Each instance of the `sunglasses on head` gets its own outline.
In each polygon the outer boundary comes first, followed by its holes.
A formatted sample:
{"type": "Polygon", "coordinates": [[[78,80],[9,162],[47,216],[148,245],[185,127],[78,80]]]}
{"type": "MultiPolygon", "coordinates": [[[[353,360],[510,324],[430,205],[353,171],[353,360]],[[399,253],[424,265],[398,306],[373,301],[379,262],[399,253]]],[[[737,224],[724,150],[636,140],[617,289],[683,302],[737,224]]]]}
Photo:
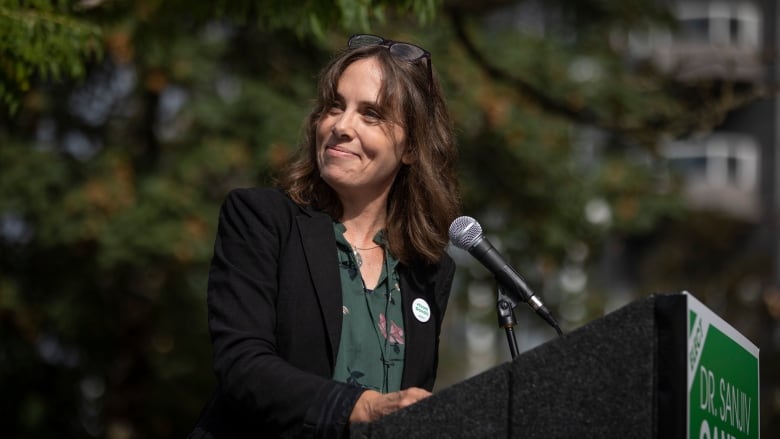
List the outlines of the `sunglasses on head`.
{"type": "Polygon", "coordinates": [[[423,58],[427,59],[429,87],[433,85],[432,75],[431,54],[426,50],[418,46],[413,44],[385,39],[379,36],[367,34],[357,34],[350,37],[348,41],[348,47],[351,49],[370,46],[382,46],[387,48],[392,55],[399,59],[409,62],[416,62],[423,58]]]}

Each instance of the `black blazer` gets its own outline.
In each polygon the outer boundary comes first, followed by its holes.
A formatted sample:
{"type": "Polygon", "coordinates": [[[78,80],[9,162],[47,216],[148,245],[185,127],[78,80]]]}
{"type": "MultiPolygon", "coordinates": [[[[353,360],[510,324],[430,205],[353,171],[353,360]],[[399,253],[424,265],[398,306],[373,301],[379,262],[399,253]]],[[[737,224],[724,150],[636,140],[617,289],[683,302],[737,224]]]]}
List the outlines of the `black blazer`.
{"type": "MultiPolygon", "coordinates": [[[[213,348],[217,388],[203,411],[191,438],[298,437],[343,437],[351,410],[363,389],[331,380],[342,326],[342,298],[335,238],[330,215],[297,205],[281,192],[273,189],[241,189],[230,192],[222,206],[208,284],[208,319],[213,348]]],[[[401,388],[416,386],[431,390],[436,376],[439,335],[455,269],[453,261],[446,254],[437,265],[410,267],[399,264],[405,330],[406,352],[401,388]],[[431,311],[431,319],[421,323],[411,312],[412,302],[418,298],[425,300],[431,311]]]]}

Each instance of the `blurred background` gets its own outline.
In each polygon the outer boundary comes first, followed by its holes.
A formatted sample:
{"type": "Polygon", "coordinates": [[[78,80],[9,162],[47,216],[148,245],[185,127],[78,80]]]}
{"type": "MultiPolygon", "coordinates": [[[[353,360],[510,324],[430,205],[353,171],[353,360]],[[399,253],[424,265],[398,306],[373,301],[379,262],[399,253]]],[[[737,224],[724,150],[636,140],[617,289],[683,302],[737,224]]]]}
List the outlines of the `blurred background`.
{"type": "MultiPolygon", "coordinates": [[[[191,1],[175,0],[0,0],[0,432],[10,438],[184,438],[214,385],[206,321],[205,288],[219,205],[230,188],[269,184],[272,173],[295,148],[313,97],[317,72],[354,32],[369,32],[427,47],[451,105],[460,147],[464,213],[474,218],[553,312],[566,333],[649,294],[689,291],[761,348],[761,435],[774,438],[780,431],[780,240],[778,229],[778,148],[780,141],[778,78],[778,8],[774,0],[347,0],[332,1],[240,0],[191,1]]],[[[466,252],[452,248],[459,269],[445,324],[437,389],[445,388],[510,359],[505,337],[496,320],[494,278],[466,252]]],[[[521,353],[553,338],[555,332],[525,307],[516,309],[521,353]]]]}

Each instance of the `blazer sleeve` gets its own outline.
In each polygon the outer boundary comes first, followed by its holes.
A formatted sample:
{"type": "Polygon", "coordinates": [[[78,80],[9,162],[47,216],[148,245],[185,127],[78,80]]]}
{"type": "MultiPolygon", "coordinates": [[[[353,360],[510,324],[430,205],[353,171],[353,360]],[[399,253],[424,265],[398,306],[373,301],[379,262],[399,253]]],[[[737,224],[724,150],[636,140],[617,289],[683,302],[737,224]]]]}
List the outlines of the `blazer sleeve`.
{"type": "MultiPolygon", "coordinates": [[[[221,398],[229,402],[249,423],[280,432],[291,432],[319,437],[339,437],[344,433],[350,413],[362,390],[294,367],[279,355],[275,336],[277,295],[285,293],[279,290],[277,271],[280,255],[290,236],[297,207],[279,191],[246,189],[230,192],[221,209],[218,229],[208,283],[208,319],[214,354],[214,368],[221,398]]],[[[260,436],[264,431],[254,431],[260,436]]]]}

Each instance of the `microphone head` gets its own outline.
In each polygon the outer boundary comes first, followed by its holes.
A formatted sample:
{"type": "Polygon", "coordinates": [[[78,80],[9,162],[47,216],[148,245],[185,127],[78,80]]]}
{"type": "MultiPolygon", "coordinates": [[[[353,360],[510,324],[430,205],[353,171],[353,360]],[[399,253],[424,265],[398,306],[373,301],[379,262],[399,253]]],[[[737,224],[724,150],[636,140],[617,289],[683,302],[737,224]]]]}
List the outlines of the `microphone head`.
{"type": "Polygon", "coordinates": [[[449,231],[449,236],[452,243],[457,247],[466,250],[468,250],[476,244],[482,235],[482,229],[480,225],[475,219],[468,216],[462,216],[455,219],[451,224],[449,231]]]}

